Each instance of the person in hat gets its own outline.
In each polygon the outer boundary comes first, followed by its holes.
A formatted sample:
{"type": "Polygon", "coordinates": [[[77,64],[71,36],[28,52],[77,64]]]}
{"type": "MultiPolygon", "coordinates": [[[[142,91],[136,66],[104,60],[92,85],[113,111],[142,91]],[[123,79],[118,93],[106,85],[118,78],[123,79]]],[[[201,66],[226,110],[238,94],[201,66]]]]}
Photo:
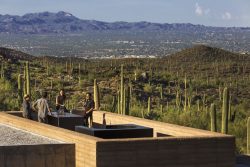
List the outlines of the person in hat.
{"type": "Polygon", "coordinates": [[[23,117],[28,119],[32,119],[31,112],[32,112],[30,104],[30,96],[27,94],[24,95],[22,106],[23,108],[23,117]]]}

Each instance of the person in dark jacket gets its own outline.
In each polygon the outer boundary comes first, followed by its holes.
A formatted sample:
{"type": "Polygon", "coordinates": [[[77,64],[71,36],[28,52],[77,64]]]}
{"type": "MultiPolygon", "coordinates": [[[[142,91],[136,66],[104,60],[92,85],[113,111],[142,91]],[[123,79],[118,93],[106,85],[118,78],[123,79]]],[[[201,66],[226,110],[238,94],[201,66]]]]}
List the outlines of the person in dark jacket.
{"type": "Polygon", "coordinates": [[[30,104],[30,96],[28,95],[24,95],[23,104],[22,102],[23,112],[23,117],[28,119],[32,119],[31,112],[32,112],[30,104]]]}
{"type": "Polygon", "coordinates": [[[61,89],[58,96],[56,98],[56,109],[58,110],[61,108],[59,107],[63,107],[61,106],[65,107],[66,96],[64,91],[65,90],[61,89]]]}
{"type": "Polygon", "coordinates": [[[92,95],[91,93],[88,93],[87,92],[86,97],[83,107],[84,107],[85,117],[85,126],[89,126],[92,127],[93,121],[93,111],[95,107],[95,103],[93,99],[92,100],[92,95]],[[89,117],[90,119],[89,124],[88,121],[89,117]]]}

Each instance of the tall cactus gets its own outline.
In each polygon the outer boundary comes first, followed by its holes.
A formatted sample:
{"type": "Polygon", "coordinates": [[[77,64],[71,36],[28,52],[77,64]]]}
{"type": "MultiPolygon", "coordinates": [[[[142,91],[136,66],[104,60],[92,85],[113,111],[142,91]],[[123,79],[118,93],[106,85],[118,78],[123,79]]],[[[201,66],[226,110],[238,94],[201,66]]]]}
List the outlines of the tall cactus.
{"type": "Polygon", "coordinates": [[[200,111],[200,100],[198,98],[197,103],[197,111],[200,111]]]}
{"type": "Polygon", "coordinates": [[[176,94],[176,100],[175,104],[176,102],[176,107],[178,111],[180,110],[181,100],[181,96],[178,88],[177,87],[176,94]]]}
{"type": "Polygon", "coordinates": [[[53,90],[53,80],[51,80],[50,85],[50,89],[53,90]]]}
{"type": "Polygon", "coordinates": [[[47,60],[46,67],[46,73],[48,77],[49,75],[49,62],[47,60]]]}
{"type": "Polygon", "coordinates": [[[126,97],[127,91],[126,93],[126,89],[124,86],[123,95],[123,104],[122,109],[123,107],[122,111],[123,109],[123,115],[126,115],[126,97]]]}
{"type": "Polygon", "coordinates": [[[70,76],[74,75],[73,74],[74,68],[74,63],[72,61],[70,64],[70,76]]]}
{"type": "Polygon", "coordinates": [[[219,86],[219,90],[218,88],[219,94],[219,99],[221,102],[222,98],[222,92],[220,84],[219,86]]]}
{"type": "Polygon", "coordinates": [[[126,94],[125,92],[125,96],[124,94],[126,100],[125,101],[125,113],[126,115],[130,115],[130,104],[131,98],[130,89],[130,85],[127,89],[126,91],[125,89],[126,94]]]}
{"type": "Polygon", "coordinates": [[[152,113],[151,112],[151,97],[148,97],[148,114],[152,113]]]}
{"type": "Polygon", "coordinates": [[[81,64],[79,62],[78,67],[78,75],[80,78],[81,74],[81,64]]]}
{"type": "Polygon", "coordinates": [[[68,73],[68,61],[66,61],[65,68],[67,75],[68,73]]]}
{"type": "Polygon", "coordinates": [[[27,60],[26,64],[26,68],[25,72],[26,76],[26,90],[28,95],[31,95],[30,82],[30,74],[29,67],[29,63],[27,60]]]}
{"type": "Polygon", "coordinates": [[[229,106],[228,113],[228,120],[231,121],[232,121],[232,110],[231,106],[232,96],[230,92],[229,99],[229,104],[228,108],[229,106]]]}
{"type": "Polygon", "coordinates": [[[95,110],[99,110],[100,105],[99,94],[99,87],[98,87],[96,79],[94,79],[94,98],[95,106],[95,110]]]}
{"type": "Polygon", "coordinates": [[[117,96],[115,95],[113,95],[112,104],[111,112],[115,112],[117,107],[117,98],[116,100],[117,96]]]}
{"type": "Polygon", "coordinates": [[[229,91],[227,87],[225,87],[223,93],[223,99],[222,114],[222,127],[221,132],[225,134],[229,133],[228,132],[228,120],[229,104],[229,91]]]}
{"type": "Polygon", "coordinates": [[[163,99],[163,86],[161,84],[160,89],[160,112],[163,113],[163,107],[162,103],[163,99]]]}
{"type": "Polygon", "coordinates": [[[248,117],[247,122],[247,153],[249,156],[250,152],[250,117],[248,117]]]}
{"type": "Polygon", "coordinates": [[[118,89],[117,96],[117,113],[120,114],[121,114],[121,110],[120,112],[121,109],[120,104],[120,91],[118,89]]]}
{"type": "Polygon", "coordinates": [[[79,65],[78,70],[78,83],[80,88],[81,84],[81,64],[79,63],[78,67],[79,65]]]}
{"type": "Polygon", "coordinates": [[[124,73],[123,69],[124,71],[123,65],[121,65],[121,72],[120,77],[121,77],[120,92],[120,113],[123,114],[124,114],[125,110],[124,112],[124,100],[125,102],[124,95],[124,76],[123,71],[124,73]]]}
{"type": "Polygon", "coordinates": [[[24,76],[23,83],[23,94],[27,94],[27,88],[26,84],[27,86],[26,81],[26,68],[24,68],[23,75],[24,76]]]}
{"type": "Polygon", "coordinates": [[[1,66],[1,79],[5,78],[4,77],[4,63],[2,61],[1,66]]]}
{"type": "Polygon", "coordinates": [[[188,111],[187,110],[187,100],[188,102],[187,98],[188,100],[187,95],[187,78],[185,73],[184,84],[185,87],[184,92],[184,97],[185,95],[184,100],[184,112],[188,111]]]}
{"type": "Polygon", "coordinates": [[[18,76],[18,98],[19,106],[22,102],[22,96],[23,98],[22,89],[22,76],[20,73],[18,76]]]}
{"type": "Polygon", "coordinates": [[[216,109],[215,104],[212,103],[211,106],[210,110],[211,124],[211,131],[216,132],[217,130],[217,124],[216,113],[216,109]]]}
{"type": "Polygon", "coordinates": [[[136,69],[134,71],[134,81],[136,82],[138,78],[138,66],[136,64],[136,69]]]}
{"type": "Polygon", "coordinates": [[[133,106],[132,105],[133,91],[133,85],[130,79],[129,81],[129,107],[133,106]]]}

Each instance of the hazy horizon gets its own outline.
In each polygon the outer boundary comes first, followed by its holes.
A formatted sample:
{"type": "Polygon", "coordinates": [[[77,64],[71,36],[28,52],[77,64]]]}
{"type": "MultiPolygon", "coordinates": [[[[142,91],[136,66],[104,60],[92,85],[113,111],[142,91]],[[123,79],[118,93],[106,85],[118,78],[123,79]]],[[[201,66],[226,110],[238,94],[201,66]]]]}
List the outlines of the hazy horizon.
{"type": "Polygon", "coordinates": [[[20,15],[21,16],[27,13],[38,13],[46,11],[55,13],[59,11],[63,11],[68,12],[81,19],[102,21],[109,22],[123,21],[128,22],[135,22],[144,21],[158,23],[184,23],[199,24],[207,26],[228,27],[250,27],[250,1],[246,0],[221,0],[217,2],[208,0],[185,0],[187,1],[179,0],[129,0],[125,1],[119,0],[106,0],[105,3],[101,0],[74,0],[70,1],[62,0],[56,0],[52,1],[46,0],[41,1],[23,0],[0,0],[1,5],[0,8],[0,14],[20,15]]]}

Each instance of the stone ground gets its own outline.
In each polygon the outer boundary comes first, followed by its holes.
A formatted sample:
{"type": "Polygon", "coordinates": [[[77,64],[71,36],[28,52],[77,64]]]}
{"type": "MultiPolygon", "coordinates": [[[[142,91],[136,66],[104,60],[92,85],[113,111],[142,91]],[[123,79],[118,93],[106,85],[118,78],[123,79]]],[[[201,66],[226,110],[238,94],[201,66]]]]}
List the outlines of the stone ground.
{"type": "Polygon", "coordinates": [[[0,124],[0,146],[17,145],[27,145],[46,144],[57,144],[61,142],[51,139],[41,136],[25,131],[8,126],[4,125],[5,124],[0,124]]]}

